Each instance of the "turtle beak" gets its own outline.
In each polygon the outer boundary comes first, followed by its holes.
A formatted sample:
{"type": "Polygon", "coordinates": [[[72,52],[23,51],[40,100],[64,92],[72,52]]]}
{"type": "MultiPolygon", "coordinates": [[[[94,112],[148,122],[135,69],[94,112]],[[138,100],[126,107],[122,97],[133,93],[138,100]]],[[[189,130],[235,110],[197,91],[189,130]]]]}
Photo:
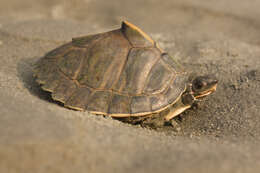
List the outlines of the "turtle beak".
{"type": "Polygon", "coordinates": [[[209,95],[214,92],[215,92],[217,88],[218,80],[214,80],[210,82],[211,83],[207,85],[209,85],[208,89],[204,91],[199,93],[199,94],[194,97],[197,99],[202,98],[209,95]]]}
{"type": "Polygon", "coordinates": [[[211,92],[209,93],[212,93],[216,91],[217,87],[217,81],[213,86],[211,90],[210,89],[211,92]]]}
{"type": "Polygon", "coordinates": [[[217,87],[218,81],[219,80],[215,80],[211,82],[211,86],[210,90],[211,92],[215,92],[217,87]]]}

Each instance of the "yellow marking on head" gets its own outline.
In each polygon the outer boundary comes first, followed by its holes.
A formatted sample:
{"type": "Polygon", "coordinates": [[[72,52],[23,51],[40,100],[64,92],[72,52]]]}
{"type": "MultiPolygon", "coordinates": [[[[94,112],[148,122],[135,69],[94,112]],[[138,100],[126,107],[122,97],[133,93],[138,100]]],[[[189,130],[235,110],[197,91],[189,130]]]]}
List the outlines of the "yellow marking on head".
{"type": "Polygon", "coordinates": [[[206,91],[199,93],[199,95],[195,96],[196,99],[204,97],[211,94],[212,93],[216,91],[217,85],[217,84],[213,86],[213,87],[206,91]]]}

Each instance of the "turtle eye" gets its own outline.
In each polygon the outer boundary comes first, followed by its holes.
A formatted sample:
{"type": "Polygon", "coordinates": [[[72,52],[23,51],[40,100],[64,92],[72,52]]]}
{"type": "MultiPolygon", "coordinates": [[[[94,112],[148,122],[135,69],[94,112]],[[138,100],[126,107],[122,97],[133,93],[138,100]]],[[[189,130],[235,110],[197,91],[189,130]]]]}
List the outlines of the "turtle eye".
{"type": "Polygon", "coordinates": [[[201,89],[205,87],[207,84],[205,81],[198,81],[196,85],[197,90],[198,89],[201,89]]]}
{"type": "Polygon", "coordinates": [[[203,83],[201,82],[197,82],[195,85],[196,89],[201,89],[203,87],[203,83]]]}
{"type": "Polygon", "coordinates": [[[204,81],[198,80],[196,80],[194,84],[195,85],[195,89],[199,90],[203,88],[203,87],[207,85],[204,81]]]}

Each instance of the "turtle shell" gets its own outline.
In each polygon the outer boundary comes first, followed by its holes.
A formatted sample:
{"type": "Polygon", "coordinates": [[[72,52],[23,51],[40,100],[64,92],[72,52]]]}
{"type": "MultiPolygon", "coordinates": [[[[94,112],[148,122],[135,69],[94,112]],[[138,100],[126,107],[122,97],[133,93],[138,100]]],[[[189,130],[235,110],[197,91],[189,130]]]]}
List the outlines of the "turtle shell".
{"type": "Polygon", "coordinates": [[[184,91],[187,78],[185,73],[180,65],[171,58],[167,53],[163,52],[151,38],[137,27],[127,21],[123,21],[120,29],[98,34],[85,36],[72,39],[72,42],[63,45],[46,54],[43,58],[38,61],[35,68],[36,81],[40,84],[43,90],[51,92],[52,98],[63,103],[67,107],[78,110],[86,110],[96,114],[110,115],[115,117],[138,116],[150,114],[156,112],[160,112],[176,102],[184,91]]]}

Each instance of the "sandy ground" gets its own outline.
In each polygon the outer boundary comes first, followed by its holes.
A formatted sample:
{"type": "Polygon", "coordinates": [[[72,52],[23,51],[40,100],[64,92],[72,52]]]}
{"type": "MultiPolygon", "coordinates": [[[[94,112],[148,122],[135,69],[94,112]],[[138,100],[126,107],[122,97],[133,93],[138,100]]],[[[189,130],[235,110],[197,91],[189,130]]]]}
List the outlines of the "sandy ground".
{"type": "Polygon", "coordinates": [[[247,173],[260,172],[260,29],[260,1],[221,0],[217,1],[189,0],[142,1],[138,0],[126,1],[113,0],[109,1],[76,0],[72,1],[52,0],[11,0],[1,0],[0,5],[0,172],[10,173],[23,172],[29,173],[54,172],[150,172],[190,172],[199,173],[210,172],[214,173],[231,172],[247,173]],[[167,128],[152,130],[130,125],[111,119],[67,109],[52,101],[48,93],[41,91],[32,76],[32,65],[48,51],[76,36],[105,31],[119,27],[121,19],[127,19],[139,26],[148,33],[165,49],[185,66],[187,70],[200,74],[214,73],[219,78],[218,91],[199,104],[199,108],[186,111],[182,116],[181,131],[177,133],[167,128]]]}

